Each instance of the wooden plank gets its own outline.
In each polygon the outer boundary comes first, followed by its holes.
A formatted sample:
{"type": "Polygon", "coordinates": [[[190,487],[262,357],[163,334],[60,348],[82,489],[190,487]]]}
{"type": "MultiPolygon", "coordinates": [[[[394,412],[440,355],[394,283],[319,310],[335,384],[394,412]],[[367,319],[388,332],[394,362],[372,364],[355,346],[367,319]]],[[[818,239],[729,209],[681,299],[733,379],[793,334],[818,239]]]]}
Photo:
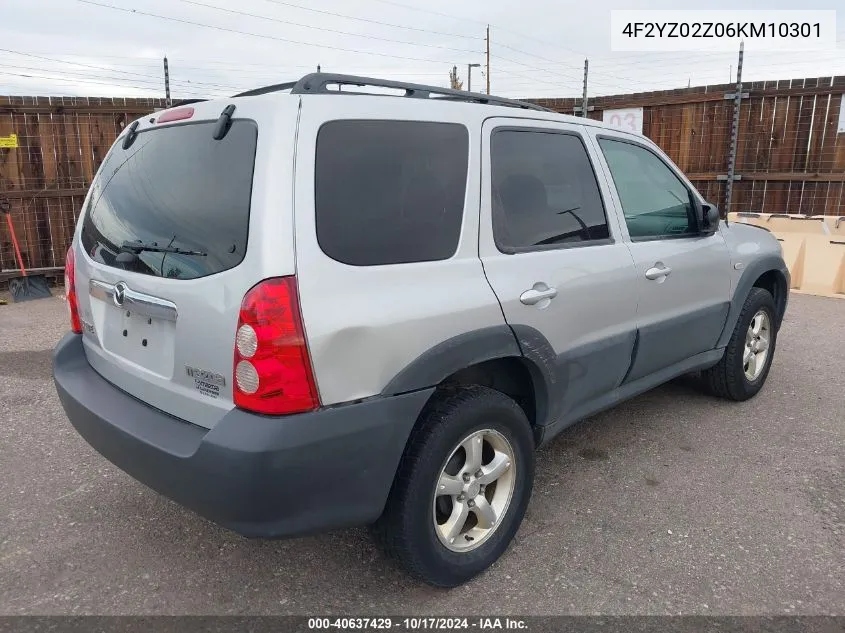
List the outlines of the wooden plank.
{"type": "Polygon", "coordinates": [[[816,160],[813,168],[818,171],[825,172],[833,171],[834,167],[836,154],[838,118],[840,110],[841,98],[829,94],[825,96],[825,109],[821,120],[822,124],[820,128],[820,141],[817,149],[816,160]]]}
{"type": "Polygon", "coordinates": [[[829,189],[829,183],[809,182],[805,184],[804,195],[802,199],[801,208],[800,212],[809,215],[823,215],[825,212],[826,197],[829,189]]]}
{"type": "MultiPolygon", "coordinates": [[[[807,160],[805,169],[809,171],[820,171],[823,159],[822,154],[829,126],[827,116],[832,95],[828,94],[820,94],[815,97],[815,105],[812,116],[812,128],[810,134],[807,160]]],[[[827,86],[831,83],[832,77],[818,79],[818,85],[820,89],[827,86]]],[[[833,130],[835,134],[835,127],[833,130]]]]}
{"type": "Polygon", "coordinates": [[[740,105],[737,149],[736,160],[736,173],[740,173],[751,168],[752,164],[756,161],[757,151],[757,141],[759,137],[760,120],[763,98],[755,98],[743,101],[740,105]]]}
{"type": "Polygon", "coordinates": [[[93,144],[91,125],[91,115],[87,113],[77,113],[77,123],[79,132],[80,146],[80,154],[82,181],[78,184],[88,185],[92,182],[95,171],[93,144]]]}
{"type": "Polygon", "coordinates": [[[830,184],[826,193],[824,209],[823,213],[826,215],[845,215],[845,209],[840,204],[840,202],[843,198],[843,191],[845,191],[845,183],[830,183],[830,184]]]}
{"type": "Polygon", "coordinates": [[[49,210],[52,251],[52,266],[63,266],[66,253],[72,239],[75,224],[71,198],[57,198],[45,200],[49,210]]]}
{"type": "Polygon", "coordinates": [[[797,214],[801,214],[801,204],[804,193],[805,183],[801,182],[790,182],[788,185],[784,210],[782,213],[797,214]]]}
{"type": "Polygon", "coordinates": [[[787,213],[787,201],[789,190],[789,183],[781,182],[767,182],[766,187],[763,206],[763,211],[767,213],[787,213]]]}
{"type": "Polygon", "coordinates": [[[723,100],[712,104],[711,121],[712,123],[710,149],[707,163],[709,168],[723,174],[727,173],[729,158],[731,131],[731,125],[733,113],[733,104],[723,100]]]}
{"type": "Polygon", "coordinates": [[[39,142],[43,171],[44,182],[43,186],[55,186],[58,180],[58,168],[54,149],[61,136],[56,134],[55,127],[52,123],[51,115],[47,114],[38,114],[39,142]]]}
{"type": "MultiPolygon", "coordinates": [[[[831,153],[831,162],[829,165],[831,170],[836,172],[845,171],[845,133],[834,134],[833,147],[830,151],[831,153]]],[[[833,98],[829,116],[834,121],[834,125],[837,125],[840,115],[841,117],[842,97],[834,95],[833,98]]],[[[836,132],[836,126],[832,131],[836,132]]]]}
{"type": "MultiPolygon", "coordinates": [[[[779,107],[773,132],[771,171],[786,172],[791,170],[794,162],[794,154],[797,137],[797,125],[801,98],[787,97],[787,99],[778,99],[779,107]]],[[[789,186],[773,188],[773,193],[779,197],[772,201],[772,206],[781,210],[776,212],[785,212],[789,190],[789,186]]],[[[788,79],[785,83],[792,83],[788,79]]],[[[779,86],[785,82],[778,82],[779,86]]]]}
{"type": "MultiPolygon", "coordinates": [[[[756,171],[759,170],[769,170],[771,162],[772,130],[773,130],[778,98],[776,97],[765,97],[762,102],[760,126],[758,128],[758,135],[757,154],[752,169],[756,171]]],[[[777,82],[765,82],[767,86],[777,82]]]]}
{"type": "Polygon", "coordinates": [[[742,212],[751,210],[750,205],[752,187],[754,183],[749,181],[745,182],[741,181],[736,181],[732,190],[732,195],[730,207],[725,211],[732,212],[742,212]]]}
{"type": "Polygon", "coordinates": [[[66,151],[64,169],[65,183],[70,187],[79,187],[86,181],[83,170],[81,155],[81,144],[79,128],[77,122],[78,113],[73,112],[64,114],[64,133],[66,141],[66,151]]]}
{"type": "MultiPolygon", "coordinates": [[[[810,137],[813,125],[813,118],[817,97],[817,95],[807,95],[799,98],[800,102],[798,114],[797,128],[793,153],[793,161],[791,166],[791,170],[798,171],[806,171],[808,168],[810,137]]],[[[804,81],[811,83],[811,87],[816,87],[817,80],[813,79],[808,79],[804,81]]]]}
{"type": "MultiPolygon", "coordinates": [[[[15,115],[23,132],[20,138],[22,154],[24,160],[20,165],[20,178],[24,186],[39,189],[43,189],[45,185],[43,167],[41,156],[39,124],[37,114],[21,114],[15,115]]],[[[22,229],[16,233],[20,245],[21,253],[27,267],[36,267],[42,265],[42,237],[39,233],[39,217],[41,209],[37,208],[33,200],[23,201],[17,210],[22,229]]]]}

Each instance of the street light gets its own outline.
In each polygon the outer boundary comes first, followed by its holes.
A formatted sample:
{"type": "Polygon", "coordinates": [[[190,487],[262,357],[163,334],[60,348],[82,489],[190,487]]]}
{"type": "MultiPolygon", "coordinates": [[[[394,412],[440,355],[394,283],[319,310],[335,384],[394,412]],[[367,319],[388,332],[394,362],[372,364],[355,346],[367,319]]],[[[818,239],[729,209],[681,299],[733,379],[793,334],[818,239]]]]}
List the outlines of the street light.
{"type": "Polygon", "coordinates": [[[480,67],[482,65],[479,63],[472,63],[468,65],[467,88],[468,91],[471,91],[471,74],[472,68],[476,67],[480,67]]]}

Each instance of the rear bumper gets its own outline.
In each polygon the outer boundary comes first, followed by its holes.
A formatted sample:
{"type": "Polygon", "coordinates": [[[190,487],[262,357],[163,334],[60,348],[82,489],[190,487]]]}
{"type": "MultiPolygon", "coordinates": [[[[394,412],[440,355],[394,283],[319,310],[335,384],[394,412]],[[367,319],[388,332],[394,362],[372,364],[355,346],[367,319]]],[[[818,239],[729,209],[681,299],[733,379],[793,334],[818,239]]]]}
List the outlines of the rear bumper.
{"type": "Polygon", "coordinates": [[[381,514],[410,431],[432,389],[280,418],[255,415],[234,408],[210,430],[174,418],[149,406],[112,385],[95,372],[87,362],[81,336],[68,333],[54,350],[54,381],[63,406],[72,425],[103,456],[149,487],[206,517],[245,536],[282,537],[371,523],[381,514]]]}

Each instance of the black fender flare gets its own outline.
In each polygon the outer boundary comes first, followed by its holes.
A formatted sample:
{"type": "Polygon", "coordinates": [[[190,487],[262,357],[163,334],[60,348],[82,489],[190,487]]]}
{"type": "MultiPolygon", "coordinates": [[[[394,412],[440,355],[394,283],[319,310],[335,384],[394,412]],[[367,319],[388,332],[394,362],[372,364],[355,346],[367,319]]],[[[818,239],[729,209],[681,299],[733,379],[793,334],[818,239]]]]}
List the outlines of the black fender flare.
{"type": "Polygon", "coordinates": [[[780,274],[783,285],[781,295],[778,302],[777,327],[780,327],[786,308],[791,279],[790,274],[783,260],[779,255],[771,254],[760,258],[750,263],[743,272],[733,293],[727,319],[724,328],[717,344],[717,348],[723,348],[727,345],[732,335],[742,308],[752,288],[758,279],[768,272],[775,271],[780,274]]]}
{"type": "Polygon", "coordinates": [[[487,361],[509,358],[523,359],[532,379],[536,401],[537,425],[543,425],[554,419],[550,398],[557,380],[556,355],[549,341],[536,329],[522,325],[510,326],[503,324],[483,328],[461,334],[441,342],[419,356],[399,372],[383,389],[381,395],[390,396],[433,387],[439,384],[451,375],[465,368],[487,361]]]}

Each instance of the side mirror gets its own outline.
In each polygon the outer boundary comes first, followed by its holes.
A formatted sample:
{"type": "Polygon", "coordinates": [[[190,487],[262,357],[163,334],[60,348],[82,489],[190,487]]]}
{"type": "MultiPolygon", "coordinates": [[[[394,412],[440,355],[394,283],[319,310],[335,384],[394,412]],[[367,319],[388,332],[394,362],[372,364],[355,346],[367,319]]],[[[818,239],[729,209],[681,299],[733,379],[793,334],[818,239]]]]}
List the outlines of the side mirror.
{"type": "Polygon", "coordinates": [[[719,209],[714,205],[706,202],[698,205],[700,221],[700,233],[706,235],[712,235],[717,231],[720,218],[720,214],[719,209]]]}

